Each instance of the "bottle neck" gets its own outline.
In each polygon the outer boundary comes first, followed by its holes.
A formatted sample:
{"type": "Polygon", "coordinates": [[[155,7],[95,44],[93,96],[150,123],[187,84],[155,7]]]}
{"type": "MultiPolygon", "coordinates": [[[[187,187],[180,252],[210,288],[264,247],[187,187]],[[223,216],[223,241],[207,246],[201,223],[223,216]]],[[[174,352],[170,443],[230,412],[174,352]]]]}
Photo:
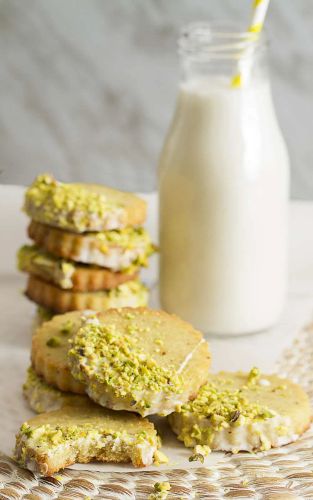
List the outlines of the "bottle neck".
{"type": "Polygon", "coordinates": [[[254,34],[246,32],[234,31],[233,27],[204,23],[194,23],[184,27],[178,42],[182,76],[183,81],[187,81],[191,79],[204,80],[211,80],[215,78],[221,81],[229,82],[229,87],[235,75],[242,75],[241,82],[243,86],[248,86],[255,83],[261,79],[267,79],[268,77],[266,58],[267,52],[267,44],[264,37],[256,38],[254,34]]]}

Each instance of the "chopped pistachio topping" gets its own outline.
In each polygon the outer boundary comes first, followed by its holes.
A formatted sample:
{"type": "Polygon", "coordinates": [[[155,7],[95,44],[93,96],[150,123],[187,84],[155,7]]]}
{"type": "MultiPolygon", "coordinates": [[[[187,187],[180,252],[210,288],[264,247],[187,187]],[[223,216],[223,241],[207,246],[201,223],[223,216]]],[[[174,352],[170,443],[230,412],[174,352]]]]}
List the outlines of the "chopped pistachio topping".
{"type": "Polygon", "coordinates": [[[47,340],[46,345],[49,347],[60,347],[62,344],[60,338],[56,337],[57,336],[52,336],[47,340]]]}
{"type": "Polygon", "coordinates": [[[41,414],[51,408],[55,409],[62,406],[75,404],[75,406],[83,404],[85,405],[88,400],[86,396],[83,396],[72,393],[63,392],[56,388],[46,383],[42,377],[38,376],[32,367],[29,367],[27,371],[27,375],[25,383],[23,385],[23,391],[32,409],[41,414]]]}
{"type": "Polygon", "coordinates": [[[105,195],[85,188],[77,184],[66,184],[56,181],[52,175],[48,174],[44,174],[38,176],[26,192],[24,208],[25,212],[30,216],[41,222],[48,224],[54,224],[65,229],[70,229],[81,232],[89,229],[91,224],[103,221],[109,212],[115,209],[119,211],[119,215],[122,208],[119,204],[110,202],[105,195]]]}
{"type": "Polygon", "coordinates": [[[68,335],[73,332],[72,331],[74,326],[74,324],[72,320],[67,320],[61,327],[60,332],[64,335],[68,335]]]}
{"type": "Polygon", "coordinates": [[[31,387],[35,388],[36,387],[44,388],[46,391],[53,392],[60,392],[52,386],[44,382],[42,378],[38,376],[32,367],[29,367],[27,371],[27,377],[25,382],[23,385],[23,389],[26,390],[30,388],[31,387]]]}
{"type": "Polygon", "coordinates": [[[260,371],[257,367],[253,367],[250,371],[248,375],[248,386],[252,386],[256,384],[260,377],[260,371]]]}
{"type": "Polygon", "coordinates": [[[73,373],[82,380],[87,378],[110,387],[118,397],[132,396],[135,406],[136,402],[144,407],[149,404],[143,400],[137,401],[137,394],[147,390],[155,392],[163,391],[167,393],[181,393],[183,380],[172,365],[165,367],[160,366],[152,356],[146,357],[143,347],[138,346],[138,338],[127,330],[123,332],[118,331],[114,325],[107,326],[103,324],[85,324],[78,332],[72,342],[73,346],[69,353],[69,359],[74,368],[78,366],[78,373],[73,373]]]}
{"type": "Polygon", "coordinates": [[[102,439],[106,436],[112,436],[113,439],[119,438],[127,442],[130,438],[136,444],[141,444],[147,441],[152,442],[155,440],[155,436],[150,436],[144,431],[140,431],[134,435],[130,435],[127,431],[114,431],[108,428],[96,428],[94,422],[79,424],[81,425],[56,425],[44,424],[37,427],[32,426],[25,422],[21,427],[20,434],[32,439],[36,444],[36,446],[45,449],[78,439],[90,437],[98,437],[100,433],[102,439]]]}
{"type": "Polygon", "coordinates": [[[198,453],[194,453],[188,458],[189,462],[198,461],[200,461],[203,465],[204,461],[204,456],[202,454],[198,453]]]}
{"type": "Polygon", "coordinates": [[[61,288],[68,289],[73,287],[72,277],[75,271],[75,265],[72,263],[63,259],[58,258],[44,251],[35,245],[24,245],[19,250],[17,255],[18,261],[18,266],[19,270],[33,274],[46,280],[50,280],[61,288]]]}
{"type": "MultiPolygon", "coordinates": [[[[207,383],[202,387],[194,400],[181,406],[176,413],[169,416],[170,423],[174,431],[187,447],[193,447],[199,444],[209,446],[213,449],[229,451],[236,453],[241,450],[252,451],[268,450],[272,446],[279,446],[293,440],[296,433],[294,415],[291,407],[290,412],[286,403],[282,398],[287,397],[294,408],[294,398],[301,400],[301,389],[286,383],[285,391],[276,393],[281,381],[277,376],[260,376],[260,371],[254,368],[248,373],[238,372],[221,372],[215,375],[209,375],[207,383]],[[268,380],[268,384],[263,383],[268,380]],[[288,385],[291,390],[287,390],[288,385]]],[[[310,409],[307,405],[308,415],[310,415],[310,409]]],[[[304,393],[303,398],[308,402],[304,393]]]]}
{"type": "Polygon", "coordinates": [[[211,449],[209,446],[205,445],[199,445],[199,444],[194,447],[194,451],[192,455],[189,457],[189,461],[191,462],[195,461],[199,461],[202,463],[204,463],[204,458],[210,454],[211,453],[211,449]]]}
{"type": "Polygon", "coordinates": [[[154,484],[154,492],[149,495],[148,499],[151,500],[166,500],[171,489],[170,483],[168,482],[158,482],[154,484]]]}
{"type": "Polygon", "coordinates": [[[23,390],[26,391],[31,388],[32,389],[39,389],[41,392],[46,391],[44,392],[49,392],[55,395],[55,396],[59,394],[61,396],[62,396],[67,393],[64,393],[60,391],[51,385],[46,383],[42,377],[38,376],[32,366],[30,366],[27,371],[27,375],[25,383],[23,385],[23,390]]]}
{"type": "Polygon", "coordinates": [[[124,248],[129,249],[133,249],[139,246],[147,246],[147,253],[152,253],[156,248],[152,245],[150,237],[147,231],[142,227],[127,227],[122,229],[116,230],[104,231],[96,233],[96,238],[101,245],[100,248],[103,253],[108,253],[111,246],[115,246],[124,248]]]}
{"type": "MultiPolygon", "coordinates": [[[[228,386],[226,381],[222,387],[218,387],[213,381],[210,381],[202,387],[194,400],[182,406],[181,413],[188,413],[193,412],[202,417],[210,420],[211,428],[214,432],[230,425],[241,425],[245,418],[253,420],[264,420],[273,417],[273,413],[267,408],[256,403],[249,402],[240,389],[235,389],[228,386]]],[[[195,425],[194,432],[195,435],[202,431],[195,425]]]]}
{"type": "Polygon", "coordinates": [[[147,288],[138,280],[132,280],[127,282],[123,283],[115,288],[114,288],[105,292],[108,297],[113,299],[126,296],[125,297],[133,295],[137,295],[140,300],[141,300],[142,304],[146,303],[147,288]]]}
{"type": "Polygon", "coordinates": [[[160,450],[156,450],[155,454],[154,455],[154,464],[157,465],[165,464],[169,462],[169,458],[162,452],[160,450]]]}

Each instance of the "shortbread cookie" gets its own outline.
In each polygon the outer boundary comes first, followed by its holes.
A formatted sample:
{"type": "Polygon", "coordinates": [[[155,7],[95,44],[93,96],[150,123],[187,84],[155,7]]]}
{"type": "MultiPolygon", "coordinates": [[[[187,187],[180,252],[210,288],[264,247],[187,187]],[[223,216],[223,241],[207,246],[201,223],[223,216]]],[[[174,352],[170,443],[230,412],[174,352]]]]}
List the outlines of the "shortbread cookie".
{"type": "Polygon", "coordinates": [[[27,371],[27,375],[25,383],[23,385],[23,393],[25,398],[28,402],[31,409],[38,413],[42,413],[57,410],[65,406],[88,406],[88,404],[93,404],[87,396],[79,395],[68,392],[64,392],[46,383],[42,377],[38,376],[31,366],[27,371]]]}
{"type": "Polygon", "coordinates": [[[182,406],[179,412],[175,412],[169,416],[170,425],[181,441],[188,447],[193,447],[197,445],[207,445],[213,450],[229,451],[235,453],[239,451],[260,451],[284,445],[295,440],[309,427],[311,420],[311,410],[308,397],[301,387],[286,379],[282,379],[275,375],[263,375],[255,368],[247,374],[240,372],[235,373],[223,372],[216,375],[210,375],[207,384],[202,387],[194,400],[182,406]]]}
{"type": "Polygon", "coordinates": [[[70,347],[69,340],[83,323],[85,318],[96,313],[92,311],[74,311],[65,314],[55,316],[49,321],[45,321],[35,332],[32,338],[31,358],[33,367],[36,373],[44,378],[45,382],[63,391],[81,394],[85,393],[85,386],[73,378],[70,372],[67,359],[67,354],[70,347]]]}
{"type": "Polygon", "coordinates": [[[103,406],[117,410],[126,410],[138,412],[143,416],[156,413],[166,415],[174,411],[177,407],[196,395],[200,387],[207,379],[210,357],[208,346],[201,333],[193,329],[191,325],[172,315],[166,313],[145,308],[110,309],[99,315],[82,326],[73,337],[69,358],[73,376],[86,386],[86,391],[92,399],[103,406]]]}
{"type": "Polygon", "coordinates": [[[44,174],[38,176],[30,187],[26,190],[25,196],[24,211],[33,219],[42,223],[79,233],[89,231],[102,231],[140,225],[144,223],[146,216],[146,205],[145,201],[132,194],[112,189],[101,185],[85,184],[67,184],[56,181],[51,174],[44,174]]]}
{"type": "Polygon", "coordinates": [[[138,272],[130,274],[126,273],[116,272],[96,266],[89,266],[58,258],[42,250],[38,247],[34,245],[23,245],[18,252],[18,264],[19,270],[29,273],[53,284],[63,289],[69,289],[75,292],[97,291],[115,288],[125,282],[133,280],[137,277],[138,272]]]}
{"type": "Polygon", "coordinates": [[[20,465],[42,475],[50,475],[74,463],[87,463],[95,460],[103,462],[130,462],[137,467],[149,465],[153,462],[153,458],[159,444],[159,440],[153,424],[147,420],[133,414],[125,412],[115,412],[94,405],[83,408],[65,407],[60,410],[35,416],[22,425],[16,438],[15,457],[20,465]]]}
{"type": "Polygon", "coordinates": [[[144,228],[133,228],[131,227],[119,230],[78,234],[68,232],[42,224],[33,220],[28,227],[28,235],[37,245],[54,255],[63,258],[86,264],[91,264],[101,266],[116,271],[124,271],[132,272],[140,266],[146,267],[148,262],[148,257],[153,253],[155,248],[152,244],[150,237],[144,228]]]}
{"type": "Polygon", "coordinates": [[[40,279],[34,276],[30,275],[27,283],[26,294],[28,298],[40,305],[57,313],[61,313],[76,310],[92,309],[102,311],[112,307],[120,307],[129,306],[134,307],[146,305],[148,300],[148,292],[145,286],[140,282],[136,280],[126,282],[111,290],[91,292],[74,292],[71,290],[64,290],[40,279]]]}

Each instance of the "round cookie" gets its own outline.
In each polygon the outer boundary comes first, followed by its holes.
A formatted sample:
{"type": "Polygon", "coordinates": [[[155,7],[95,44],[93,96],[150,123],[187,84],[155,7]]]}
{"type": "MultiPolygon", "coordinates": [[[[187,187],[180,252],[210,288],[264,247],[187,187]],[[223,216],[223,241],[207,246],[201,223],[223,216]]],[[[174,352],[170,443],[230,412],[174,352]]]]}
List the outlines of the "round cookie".
{"type": "Polygon", "coordinates": [[[210,374],[208,381],[200,390],[196,398],[192,401],[182,406],[179,412],[175,412],[169,416],[169,422],[173,430],[181,441],[188,447],[193,447],[197,445],[208,445],[212,450],[227,451],[235,453],[239,451],[261,451],[286,444],[295,440],[309,427],[311,420],[311,409],[309,399],[307,395],[300,386],[286,379],[282,379],[275,375],[261,375],[258,369],[254,368],[248,373],[241,373],[222,372],[215,375],[210,374]]]}
{"type": "Polygon", "coordinates": [[[29,275],[25,293],[27,297],[39,305],[57,313],[64,313],[70,311],[89,309],[102,311],[112,307],[137,306],[143,306],[147,304],[148,300],[148,290],[140,281],[134,280],[123,283],[114,289],[101,291],[87,292],[77,292],[70,290],[65,290],[55,286],[32,275],[29,275]]]}
{"type": "Polygon", "coordinates": [[[17,257],[19,270],[33,275],[55,285],[63,289],[69,289],[76,292],[100,291],[115,288],[125,282],[136,279],[138,274],[138,269],[134,268],[134,273],[120,272],[115,272],[101,267],[90,265],[85,265],[56,257],[44,251],[35,245],[24,245],[19,249],[17,257]]]}
{"type": "Polygon", "coordinates": [[[210,355],[207,343],[200,332],[196,331],[192,326],[173,315],[145,308],[124,308],[109,310],[86,322],[77,332],[71,341],[72,347],[68,354],[72,374],[77,380],[86,385],[86,391],[92,399],[103,406],[117,410],[125,410],[137,412],[143,416],[157,413],[167,415],[196,395],[200,387],[207,379],[208,369],[210,365],[210,355]]]}
{"type": "Polygon", "coordinates": [[[136,415],[125,412],[116,412],[94,405],[79,408],[65,407],[56,411],[38,415],[25,422],[21,427],[16,437],[15,457],[20,465],[42,475],[50,475],[74,463],[87,463],[95,460],[103,462],[131,462],[136,468],[152,464],[160,442],[153,424],[147,420],[136,415]]]}
{"type": "Polygon", "coordinates": [[[75,394],[68,392],[64,392],[46,383],[42,377],[38,376],[31,366],[27,371],[26,381],[23,385],[23,394],[32,410],[38,413],[43,413],[57,410],[65,406],[74,406],[79,407],[84,406],[88,406],[88,404],[93,404],[87,396],[75,394]]]}
{"type": "Polygon", "coordinates": [[[75,333],[77,329],[81,326],[86,316],[96,314],[92,311],[74,311],[65,314],[55,316],[49,321],[45,321],[35,332],[32,338],[31,358],[33,367],[36,373],[44,378],[45,382],[61,390],[81,394],[85,393],[85,386],[73,378],[70,372],[67,359],[67,352],[70,347],[69,340],[75,333]]]}
{"type": "Polygon", "coordinates": [[[105,231],[96,233],[92,232],[80,234],[70,232],[43,224],[32,220],[28,228],[28,235],[36,244],[52,254],[59,257],[86,264],[91,264],[101,266],[109,269],[113,271],[123,271],[132,272],[135,267],[142,266],[147,266],[148,258],[155,250],[148,233],[142,227],[136,228],[130,227],[120,230],[105,231]]]}
{"type": "Polygon", "coordinates": [[[51,174],[42,174],[37,177],[33,183],[27,190],[25,194],[24,211],[33,219],[39,222],[71,231],[80,233],[88,231],[100,231],[123,228],[129,226],[143,225],[146,217],[146,205],[145,201],[132,194],[112,189],[101,185],[87,184],[67,184],[57,181],[51,174]]]}

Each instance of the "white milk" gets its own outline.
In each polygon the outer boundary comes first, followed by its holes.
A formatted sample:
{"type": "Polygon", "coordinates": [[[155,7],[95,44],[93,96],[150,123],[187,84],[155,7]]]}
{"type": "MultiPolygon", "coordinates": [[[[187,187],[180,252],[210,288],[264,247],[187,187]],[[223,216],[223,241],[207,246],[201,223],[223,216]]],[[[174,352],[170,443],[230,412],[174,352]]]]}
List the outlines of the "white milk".
{"type": "Polygon", "coordinates": [[[206,333],[239,334],[259,331],[276,323],[282,310],[286,287],[286,235],[289,174],[287,151],[274,112],[269,84],[265,79],[241,89],[231,89],[228,78],[222,79],[217,78],[189,80],[181,86],[176,112],[160,159],[160,237],[161,253],[160,286],[161,302],[164,309],[178,314],[206,333]]]}

